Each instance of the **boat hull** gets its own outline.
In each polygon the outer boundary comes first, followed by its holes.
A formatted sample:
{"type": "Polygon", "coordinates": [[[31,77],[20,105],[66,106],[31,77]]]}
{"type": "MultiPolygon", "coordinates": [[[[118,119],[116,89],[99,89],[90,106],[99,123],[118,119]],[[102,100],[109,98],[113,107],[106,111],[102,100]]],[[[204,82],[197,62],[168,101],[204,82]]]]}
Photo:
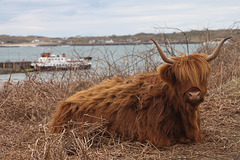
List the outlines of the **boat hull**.
{"type": "Polygon", "coordinates": [[[63,67],[49,66],[35,67],[34,66],[34,71],[56,71],[71,70],[84,70],[91,69],[91,65],[81,65],[83,66],[73,67],[63,67]]]}

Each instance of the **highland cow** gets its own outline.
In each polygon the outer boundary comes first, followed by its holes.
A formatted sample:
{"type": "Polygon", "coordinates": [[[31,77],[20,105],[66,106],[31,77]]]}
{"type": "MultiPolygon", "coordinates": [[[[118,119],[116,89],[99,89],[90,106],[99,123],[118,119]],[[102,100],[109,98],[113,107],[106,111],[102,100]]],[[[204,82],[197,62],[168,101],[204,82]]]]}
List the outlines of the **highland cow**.
{"type": "Polygon", "coordinates": [[[200,117],[199,104],[203,101],[207,91],[207,84],[211,68],[209,62],[215,58],[219,54],[221,46],[229,38],[225,38],[218,45],[211,55],[194,53],[186,56],[167,58],[157,43],[153,40],[163,60],[167,63],[159,66],[156,73],[147,73],[139,74],[125,80],[115,76],[112,80],[107,80],[86,90],[78,92],[60,103],[50,125],[52,133],[61,133],[65,127],[61,127],[70,121],[79,122],[86,122],[93,123],[99,120],[94,117],[100,117],[107,120],[106,126],[107,130],[114,134],[117,134],[124,138],[136,140],[142,142],[148,141],[157,147],[169,146],[178,143],[201,143],[204,139],[200,126],[200,117]]]}

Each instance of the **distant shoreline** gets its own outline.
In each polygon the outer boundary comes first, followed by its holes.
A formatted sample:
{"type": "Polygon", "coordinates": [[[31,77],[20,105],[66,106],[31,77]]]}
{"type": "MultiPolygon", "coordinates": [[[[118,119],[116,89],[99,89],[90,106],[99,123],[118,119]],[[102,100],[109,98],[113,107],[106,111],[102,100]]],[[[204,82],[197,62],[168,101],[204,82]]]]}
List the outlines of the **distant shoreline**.
{"type": "Polygon", "coordinates": [[[184,32],[184,35],[182,32],[164,33],[157,33],[159,34],[151,33],[140,33],[133,35],[123,35],[101,36],[87,36],[83,37],[79,36],[71,37],[47,37],[34,35],[30,36],[20,36],[0,35],[0,47],[26,47],[49,46],[98,46],[121,45],[147,45],[152,44],[151,38],[157,40],[160,44],[165,45],[166,43],[175,44],[198,44],[206,42],[206,43],[211,42],[217,42],[226,37],[231,35],[235,40],[240,39],[240,29],[220,29],[218,30],[193,30],[184,32]]]}
{"type": "MultiPolygon", "coordinates": [[[[82,44],[66,44],[62,45],[58,44],[46,44],[48,43],[42,44],[37,44],[27,43],[21,44],[22,43],[18,44],[1,44],[0,47],[33,47],[50,46],[109,46],[113,45],[111,46],[118,45],[150,45],[154,43],[114,43],[98,44],[88,44],[90,43],[82,44]]],[[[188,44],[186,43],[172,42],[172,43],[169,44],[188,44]]],[[[189,44],[197,44],[202,42],[189,42],[191,43],[187,43],[189,44]]],[[[162,45],[164,45],[163,43],[162,45]]]]}

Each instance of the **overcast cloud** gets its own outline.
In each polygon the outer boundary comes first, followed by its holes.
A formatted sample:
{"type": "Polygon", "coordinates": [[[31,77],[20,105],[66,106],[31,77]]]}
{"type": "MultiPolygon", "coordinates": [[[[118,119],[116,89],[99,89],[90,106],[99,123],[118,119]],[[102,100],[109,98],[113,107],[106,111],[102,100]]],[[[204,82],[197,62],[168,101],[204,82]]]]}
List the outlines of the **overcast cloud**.
{"type": "Polygon", "coordinates": [[[214,29],[225,29],[230,27],[235,22],[240,20],[240,0],[154,0],[72,0],[0,0],[0,34],[17,35],[27,36],[28,35],[36,35],[52,37],[67,37],[79,35],[82,36],[97,36],[120,35],[131,35],[142,32],[149,33],[155,33],[160,31],[155,27],[165,27],[165,26],[177,28],[185,31],[198,29],[201,30],[205,28],[214,29]]]}

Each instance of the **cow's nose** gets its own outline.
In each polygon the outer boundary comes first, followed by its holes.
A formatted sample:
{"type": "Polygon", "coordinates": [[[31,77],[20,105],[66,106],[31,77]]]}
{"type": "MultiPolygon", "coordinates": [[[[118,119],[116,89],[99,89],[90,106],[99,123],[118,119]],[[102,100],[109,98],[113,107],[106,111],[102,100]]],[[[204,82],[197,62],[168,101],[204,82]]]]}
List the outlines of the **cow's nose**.
{"type": "Polygon", "coordinates": [[[200,91],[192,91],[187,93],[188,95],[189,100],[192,101],[199,101],[201,99],[201,95],[200,91]]]}

